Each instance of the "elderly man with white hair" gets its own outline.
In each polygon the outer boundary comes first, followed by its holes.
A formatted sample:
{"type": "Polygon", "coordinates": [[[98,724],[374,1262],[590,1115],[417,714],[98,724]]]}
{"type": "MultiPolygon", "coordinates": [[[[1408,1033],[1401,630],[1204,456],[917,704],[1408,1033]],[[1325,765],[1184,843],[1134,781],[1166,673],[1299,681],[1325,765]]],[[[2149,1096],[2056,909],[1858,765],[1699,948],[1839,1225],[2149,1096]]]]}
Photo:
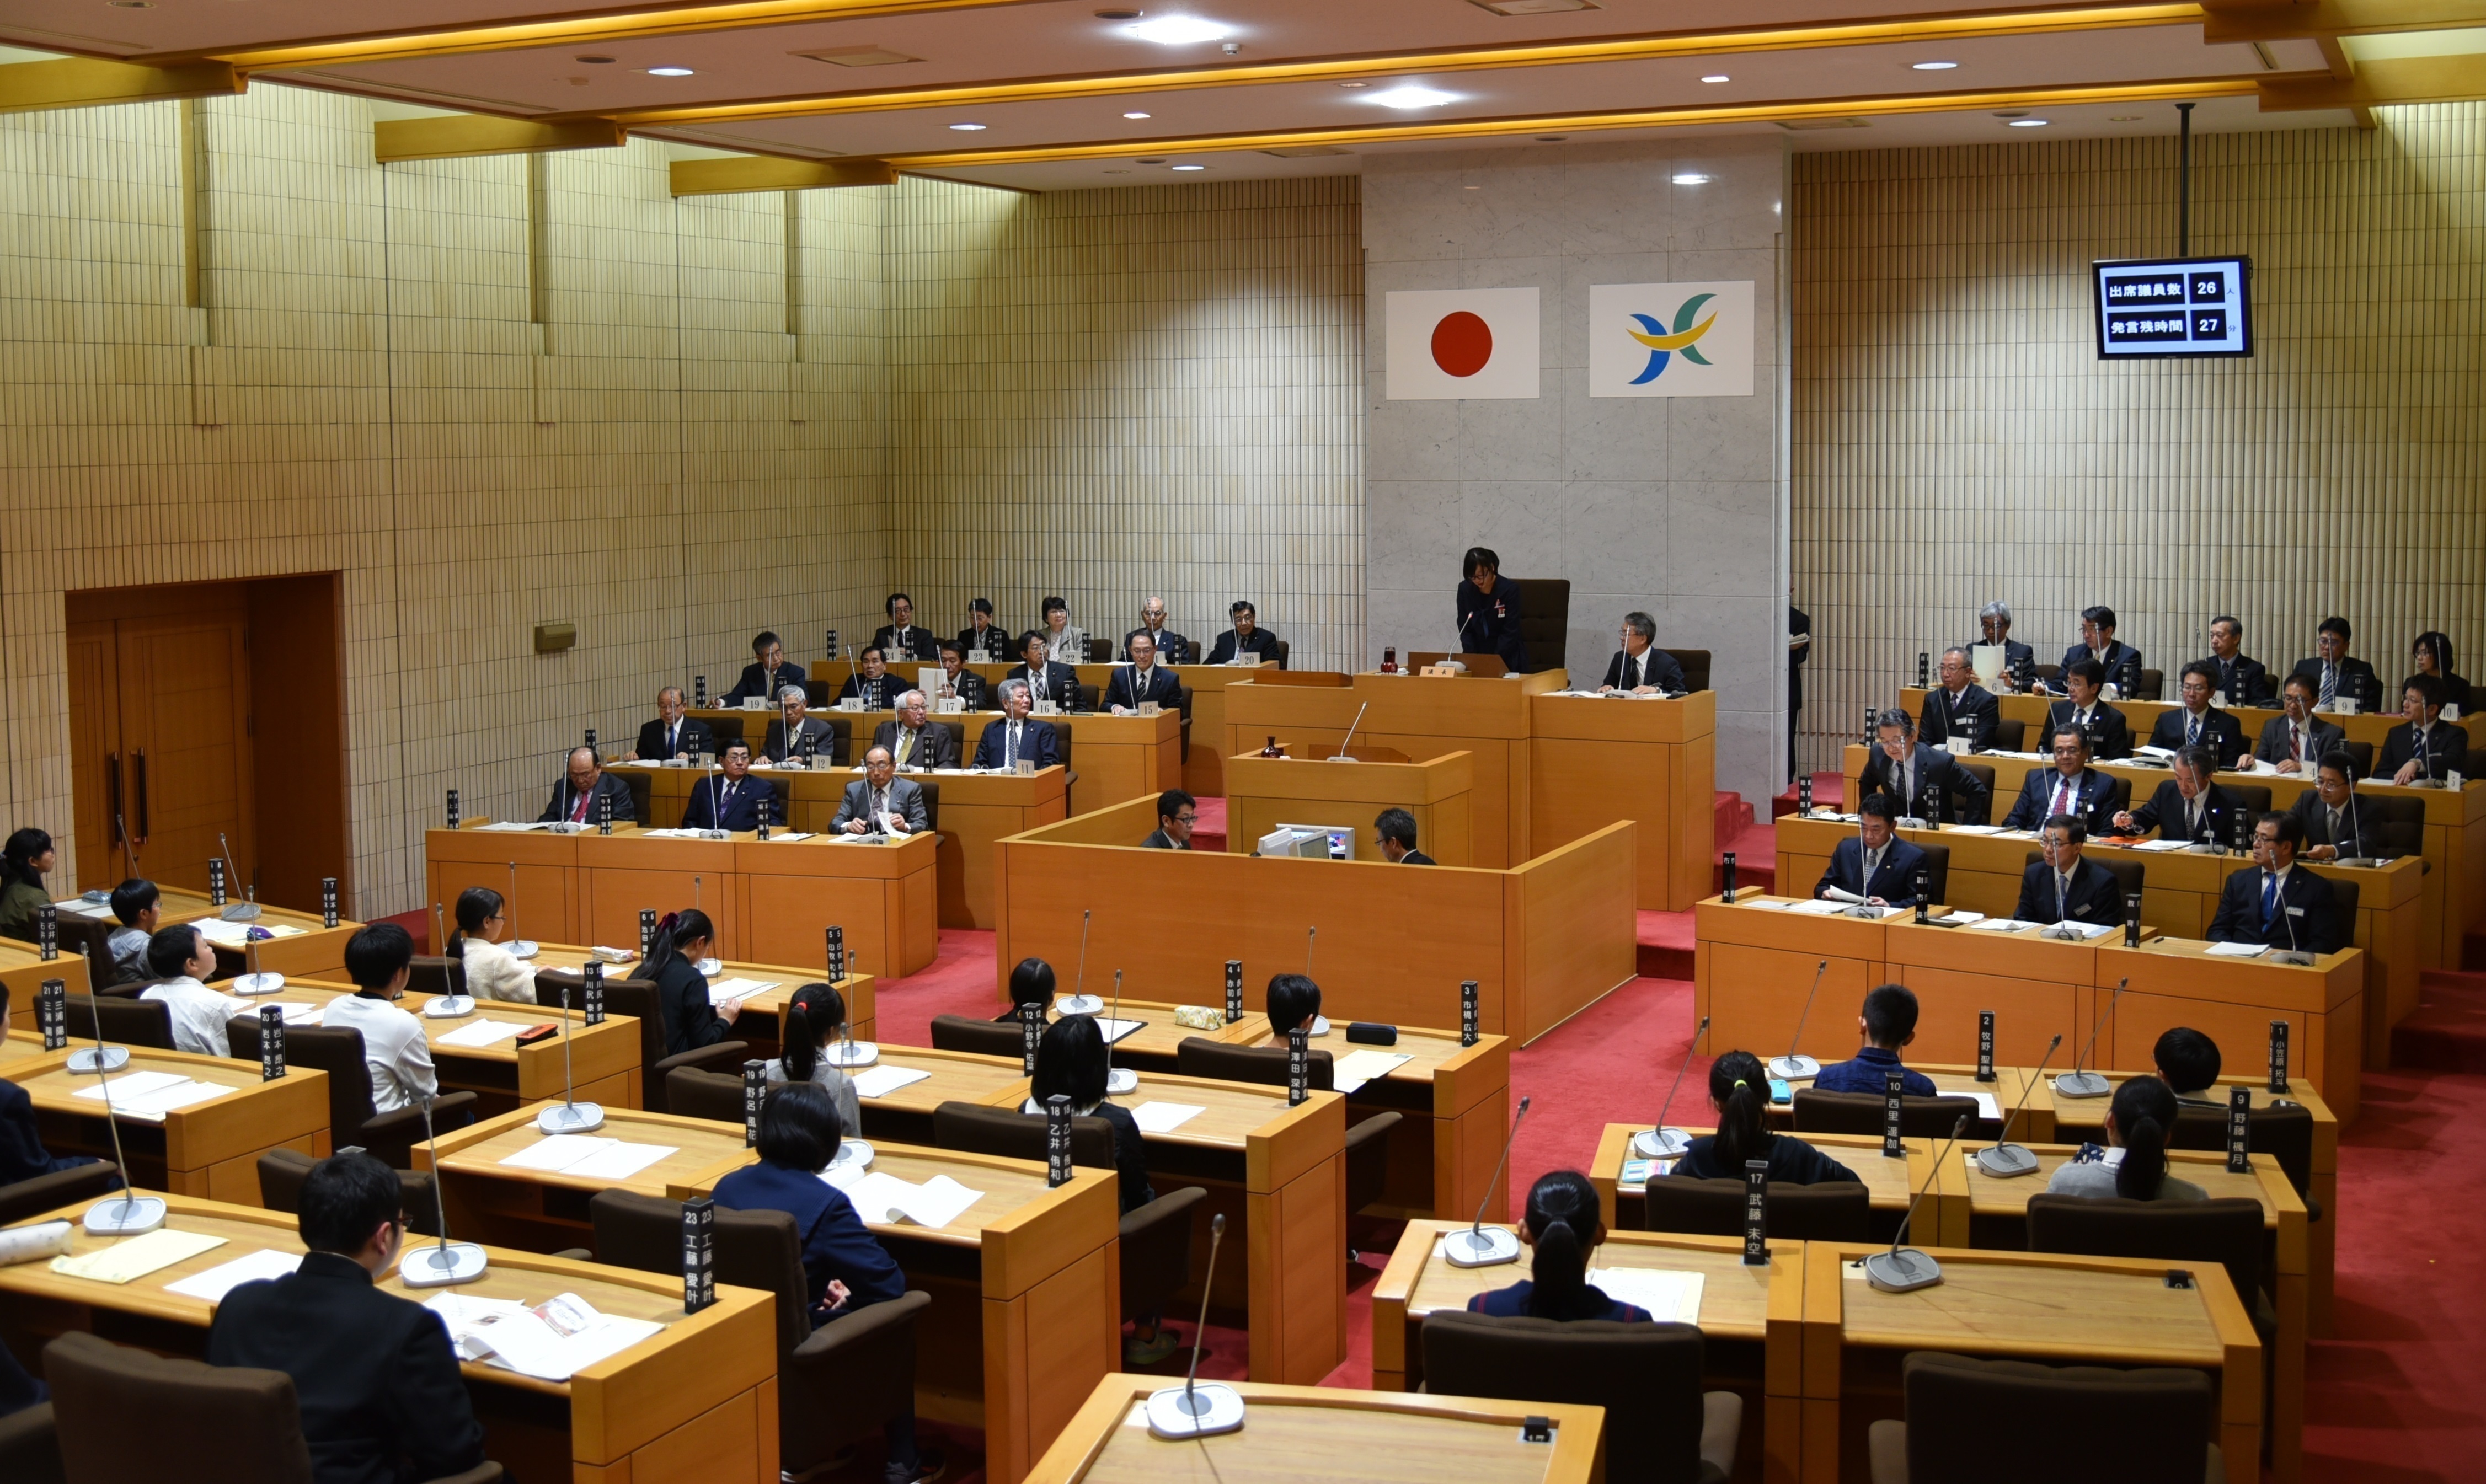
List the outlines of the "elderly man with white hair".
{"type": "Polygon", "coordinates": [[[803,754],[803,738],[810,738],[814,756],[824,762],[832,758],[835,743],[835,730],[827,722],[807,716],[807,694],[801,686],[787,685],[780,690],[781,717],[771,722],[762,748],[763,756],[773,764],[782,764],[803,754]]]}
{"type": "Polygon", "coordinates": [[[929,701],[921,689],[907,691],[898,698],[896,719],[881,724],[876,729],[871,745],[889,752],[897,772],[958,767],[958,738],[946,727],[928,722],[929,701]]]}
{"type": "Polygon", "coordinates": [[[1148,637],[1159,663],[1177,665],[1189,662],[1193,656],[1189,640],[1168,628],[1169,608],[1162,596],[1151,595],[1145,599],[1141,611],[1142,626],[1127,633],[1122,640],[1122,659],[1137,660],[1132,651],[1132,640],[1142,636],[1148,637]]]}
{"type": "Polygon", "coordinates": [[[2005,653],[2001,683],[2016,688],[2018,678],[2033,667],[2033,651],[2031,646],[2009,639],[2013,618],[2012,611],[2006,603],[1997,600],[1986,603],[1978,615],[1981,636],[1977,644],[2002,646],[2005,653]]]}

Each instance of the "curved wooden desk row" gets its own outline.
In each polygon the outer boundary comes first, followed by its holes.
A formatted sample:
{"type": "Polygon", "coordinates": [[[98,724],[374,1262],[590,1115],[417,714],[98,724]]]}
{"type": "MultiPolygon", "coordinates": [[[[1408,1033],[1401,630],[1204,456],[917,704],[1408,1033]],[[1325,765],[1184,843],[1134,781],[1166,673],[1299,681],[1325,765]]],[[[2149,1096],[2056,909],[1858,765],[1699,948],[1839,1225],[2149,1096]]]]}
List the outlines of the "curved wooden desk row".
{"type": "MultiPolygon", "coordinates": [[[[2326,724],[2340,727],[2350,742],[2366,742],[2379,749],[2391,728],[2401,724],[2397,696],[2390,697],[2392,710],[2346,715],[2324,713],[2318,718],[2326,724]]],[[[1999,712],[2003,721],[2023,721],[2032,738],[2049,718],[2052,705],[2063,698],[2021,694],[1998,694],[1999,712]]],[[[2181,708],[2179,701],[2124,700],[2109,702],[2124,716],[2138,742],[2145,742],[2160,715],[2181,708]]],[[[2285,714],[2279,706],[2219,706],[2215,695],[2212,703],[2236,718],[2248,742],[2257,741],[2265,726],[2285,714]]],[[[1922,716],[1928,689],[1909,685],[1900,689],[1900,704],[1913,716],[1922,716]]],[[[2486,746],[2486,715],[2469,715],[2455,723],[2469,733],[2472,747],[2486,746]]],[[[2165,673],[2168,696],[2178,694],[2179,678],[2176,669],[2165,673]]],[[[2273,676],[2273,686],[2282,684],[2287,677],[2283,672],[2273,676]]],[[[2397,684],[2397,675],[2384,678],[2385,686],[2397,684]]]]}
{"type": "Polygon", "coordinates": [[[1460,982],[1478,980],[1481,1029],[1526,1044],[1637,974],[1636,914],[1632,904],[1636,827],[1628,821],[1608,826],[1509,870],[1145,850],[1137,845],[1154,826],[1153,801],[1139,801],[1045,826],[1003,841],[996,959],[997,1009],[1009,969],[1025,956],[1042,957],[1062,971],[1080,962],[1083,924],[1089,927],[1090,990],[1109,993],[1114,971],[1124,971],[1126,993],[1155,1001],[1222,1006],[1227,960],[1243,962],[1248,1000],[1257,1003],[1272,975],[1312,969],[1329,1018],[1445,1027],[1460,1024],[1460,982]]]}
{"type": "MultiPolygon", "coordinates": [[[[256,954],[241,948],[215,945],[218,980],[257,969],[292,976],[342,975],[345,945],[364,923],[342,920],[336,928],[327,928],[321,916],[264,904],[252,924],[281,934],[256,945],[256,954]]],[[[62,979],[70,995],[87,994],[91,986],[83,955],[64,948],[55,960],[42,960],[35,944],[0,938],[0,984],[8,987],[8,1022],[21,1033],[35,1030],[35,1000],[43,980],[62,979]]],[[[204,895],[170,887],[161,889],[160,925],[168,926],[212,919],[221,912],[204,895]]],[[[69,897],[55,903],[64,919],[79,914],[112,927],[119,924],[107,909],[97,915],[81,898],[69,897]]]]}

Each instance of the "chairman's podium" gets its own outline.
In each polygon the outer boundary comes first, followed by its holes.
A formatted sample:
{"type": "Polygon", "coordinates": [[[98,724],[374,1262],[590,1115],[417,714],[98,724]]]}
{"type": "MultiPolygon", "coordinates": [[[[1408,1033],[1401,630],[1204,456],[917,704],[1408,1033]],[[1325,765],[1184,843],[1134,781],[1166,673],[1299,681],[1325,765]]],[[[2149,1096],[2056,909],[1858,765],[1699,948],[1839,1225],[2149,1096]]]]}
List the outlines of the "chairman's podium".
{"type": "Polygon", "coordinates": [[[1310,759],[1241,755],[1226,759],[1229,852],[1250,853],[1261,838],[1282,825],[1339,826],[1355,831],[1359,858],[1372,849],[1372,825],[1381,811],[1402,808],[1415,817],[1420,850],[1440,865],[1464,866],[1474,865],[1471,835],[1472,754],[1460,750],[1421,761],[1332,761],[1325,756],[1310,759]]]}

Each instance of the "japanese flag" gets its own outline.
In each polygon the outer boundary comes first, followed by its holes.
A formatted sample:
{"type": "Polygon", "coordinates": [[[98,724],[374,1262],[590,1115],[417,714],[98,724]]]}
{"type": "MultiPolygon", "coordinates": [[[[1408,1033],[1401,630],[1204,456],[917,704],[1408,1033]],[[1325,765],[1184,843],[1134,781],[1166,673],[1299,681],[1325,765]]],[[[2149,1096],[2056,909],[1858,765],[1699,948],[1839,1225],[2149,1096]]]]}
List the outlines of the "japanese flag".
{"type": "Polygon", "coordinates": [[[1533,288],[1390,292],[1386,296],[1386,399],[1532,398],[1539,398],[1539,289],[1533,288]]]}

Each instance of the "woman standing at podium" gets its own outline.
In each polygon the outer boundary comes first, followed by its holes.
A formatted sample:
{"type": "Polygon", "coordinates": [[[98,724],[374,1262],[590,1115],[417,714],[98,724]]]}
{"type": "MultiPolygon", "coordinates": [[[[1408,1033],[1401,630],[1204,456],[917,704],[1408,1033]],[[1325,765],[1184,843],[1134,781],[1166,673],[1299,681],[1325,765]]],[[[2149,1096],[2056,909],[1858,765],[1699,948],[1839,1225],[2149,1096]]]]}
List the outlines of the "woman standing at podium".
{"type": "Polygon", "coordinates": [[[1528,670],[1522,639],[1520,595],[1514,583],[1500,577],[1498,553],[1480,546],[1468,549],[1462,561],[1463,578],[1456,591],[1459,626],[1459,646],[1462,653],[1493,653],[1501,659],[1506,673],[1519,673],[1528,670]]]}

